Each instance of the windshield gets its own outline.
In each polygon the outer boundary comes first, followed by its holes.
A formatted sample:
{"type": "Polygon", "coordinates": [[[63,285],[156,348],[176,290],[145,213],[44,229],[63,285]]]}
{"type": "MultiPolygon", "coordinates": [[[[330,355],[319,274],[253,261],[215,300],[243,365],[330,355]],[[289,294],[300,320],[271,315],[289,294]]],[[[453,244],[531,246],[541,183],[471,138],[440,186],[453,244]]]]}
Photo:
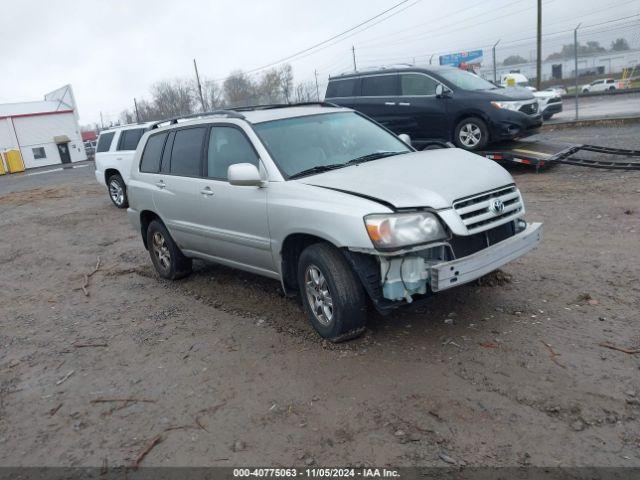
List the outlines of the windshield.
{"type": "Polygon", "coordinates": [[[386,153],[390,154],[407,153],[410,149],[394,135],[354,112],[340,112],[282,119],[255,124],[254,128],[282,173],[287,177],[312,169],[320,170],[324,167],[330,166],[336,168],[348,165],[351,161],[369,156],[382,157],[386,153]]]}
{"type": "Polygon", "coordinates": [[[438,71],[438,74],[459,88],[472,91],[483,90],[496,89],[496,86],[476,75],[469,72],[457,69],[446,69],[448,70],[438,71]]]}

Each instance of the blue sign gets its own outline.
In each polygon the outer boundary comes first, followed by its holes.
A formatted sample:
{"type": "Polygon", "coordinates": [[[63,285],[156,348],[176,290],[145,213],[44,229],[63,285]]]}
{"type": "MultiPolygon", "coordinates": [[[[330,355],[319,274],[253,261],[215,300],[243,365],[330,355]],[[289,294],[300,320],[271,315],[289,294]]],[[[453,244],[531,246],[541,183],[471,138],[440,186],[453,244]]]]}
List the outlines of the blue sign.
{"type": "Polygon", "coordinates": [[[440,65],[448,65],[458,67],[462,64],[479,64],[482,62],[483,54],[483,50],[474,50],[472,51],[460,52],[451,54],[441,55],[439,58],[440,65]]]}

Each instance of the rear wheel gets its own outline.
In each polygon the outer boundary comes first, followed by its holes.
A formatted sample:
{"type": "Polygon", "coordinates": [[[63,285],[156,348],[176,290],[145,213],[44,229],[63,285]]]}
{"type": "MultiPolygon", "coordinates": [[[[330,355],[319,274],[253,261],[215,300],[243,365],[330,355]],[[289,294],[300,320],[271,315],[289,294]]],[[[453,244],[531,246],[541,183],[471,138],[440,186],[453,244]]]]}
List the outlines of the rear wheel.
{"type": "Polygon", "coordinates": [[[468,150],[479,150],[485,147],[489,140],[487,127],[484,121],[476,117],[469,117],[459,122],[455,129],[454,136],[454,143],[460,148],[468,150]]]}
{"type": "Polygon", "coordinates": [[[363,286],[340,252],[334,247],[328,244],[318,243],[307,247],[301,254],[298,265],[298,283],[304,309],[313,327],[322,337],[334,342],[339,342],[354,338],[360,335],[365,330],[367,308],[366,297],[363,286]]]}
{"type": "Polygon", "coordinates": [[[126,186],[122,178],[119,174],[112,174],[108,179],[107,183],[109,194],[111,200],[115,206],[122,209],[128,207],[128,200],[126,192],[126,186]]]}
{"type": "Polygon", "coordinates": [[[192,269],[192,260],[184,256],[175,243],[165,226],[159,220],[154,220],[149,225],[147,231],[147,243],[152,262],[157,272],[161,277],[172,280],[180,279],[189,275],[192,269]]]}

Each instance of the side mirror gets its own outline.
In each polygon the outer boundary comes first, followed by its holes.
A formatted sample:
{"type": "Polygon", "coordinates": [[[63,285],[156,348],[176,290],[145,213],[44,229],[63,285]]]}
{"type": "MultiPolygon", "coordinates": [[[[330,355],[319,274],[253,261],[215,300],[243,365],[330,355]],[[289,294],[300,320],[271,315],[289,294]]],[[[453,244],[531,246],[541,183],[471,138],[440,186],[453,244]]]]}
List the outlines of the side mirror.
{"type": "Polygon", "coordinates": [[[442,84],[438,84],[435,90],[435,94],[437,98],[450,98],[451,96],[451,90],[450,90],[443,85],[442,84]]]}
{"type": "Polygon", "coordinates": [[[239,186],[262,186],[262,180],[258,169],[255,165],[248,163],[238,163],[238,164],[229,165],[227,173],[228,182],[232,185],[239,186]]]}
{"type": "Polygon", "coordinates": [[[411,139],[409,135],[407,134],[399,134],[398,137],[400,140],[409,146],[412,146],[411,139]]]}

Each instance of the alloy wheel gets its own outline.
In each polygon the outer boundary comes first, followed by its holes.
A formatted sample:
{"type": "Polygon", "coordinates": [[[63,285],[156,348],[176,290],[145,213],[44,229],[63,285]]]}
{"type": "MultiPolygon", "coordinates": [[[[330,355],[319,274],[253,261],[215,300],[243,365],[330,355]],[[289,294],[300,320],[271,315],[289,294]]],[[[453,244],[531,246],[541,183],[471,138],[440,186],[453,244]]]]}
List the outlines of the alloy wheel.
{"type": "Polygon", "coordinates": [[[171,255],[168,246],[164,237],[161,232],[153,232],[153,242],[152,249],[157,259],[160,266],[165,270],[169,270],[171,263],[171,255]]]}
{"type": "Polygon", "coordinates": [[[318,322],[324,326],[328,326],[331,322],[333,318],[333,300],[325,277],[317,266],[311,264],[306,268],[304,277],[305,287],[308,302],[318,322]]]}
{"type": "Polygon", "coordinates": [[[459,135],[460,142],[467,147],[475,147],[480,143],[482,135],[481,129],[476,124],[472,123],[466,123],[460,128],[459,135]]]}
{"type": "Polygon", "coordinates": [[[124,190],[120,183],[116,180],[112,180],[109,184],[109,190],[110,196],[112,200],[115,204],[119,206],[123,204],[124,200],[124,190]]]}

